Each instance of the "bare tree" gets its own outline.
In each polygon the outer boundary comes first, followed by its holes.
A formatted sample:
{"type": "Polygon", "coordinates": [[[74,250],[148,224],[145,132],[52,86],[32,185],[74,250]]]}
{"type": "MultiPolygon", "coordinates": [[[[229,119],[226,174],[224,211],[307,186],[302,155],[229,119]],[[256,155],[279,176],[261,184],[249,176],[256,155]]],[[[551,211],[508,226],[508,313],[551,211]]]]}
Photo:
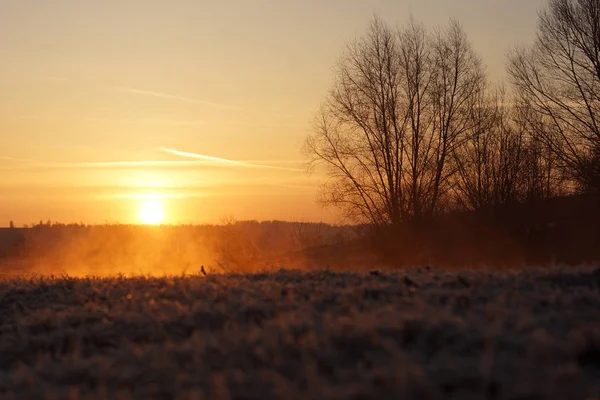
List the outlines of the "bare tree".
{"type": "Polygon", "coordinates": [[[434,135],[436,139],[435,156],[432,164],[436,167],[431,189],[433,193],[430,213],[434,212],[440,199],[448,188],[449,179],[457,172],[450,162],[452,155],[465,144],[474,129],[480,129],[482,122],[477,114],[482,112],[480,100],[485,97],[487,83],[480,58],[473,51],[461,27],[456,21],[452,21],[446,31],[439,32],[433,46],[435,54],[433,67],[435,79],[434,88],[430,96],[436,113],[434,135]]]}
{"type": "Polygon", "coordinates": [[[523,156],[523,162],[521,168],[522,201],[531,201],[548,199],[554,196],[562,195],[572,191],[569,186],[569,180],[565,175],[559,159],[550,146],[539,134],[543,126],[543,122],[539,114],[533,113],[530,107],[517,105],[514,101],[511,109],[513,123],[518,130],[525,132],[525,136],[523,156]]]}
{"type": "Polygon", "coordinates": [[[588,175],[598,173],[597,156],[600,152],[600,4],[597,0],[550,0],[549,8],[539,15],[538,34],[534,44],[531,48],[515,50],[510,57],[508,71],[516,90],[520,95],[519,106],[530,110],[534,121],[538,122],[531,133],[546,144],[557,157],[565,171],[585,190],[597,189],[600,179],[588,175]]]}
{"type": "Polygon", "coordinates": [[[485,77],[480,60],[474,52],[459,24],[453,21],[446,30],[431,34],[423,26],[412,20],[402,29],[395,31],[386,26],[380,19],[374,19],[366,36],[350,44],[339,62],[333,87],[316,120],[313,133],[307,139],[304,147],[310,166],[323,165],[329,177],[323,188],[321,200],[323,204],[338,206],[353,220],[369,222],[377,226],[396,225],[403,221],[432,216],[443,208],[449,189],[450,179],[455,172],[450,161],[450,154],[461,145],[473,122],[469,115],[477,95],[485,89],[485,77]]]}
{"type": "Polygon", "coordinates": [[[554,157],[546,145],[530,134],[529,126],[534,122],[526,110],[516,107],[503,88],[476,96],[477,103],[471,109],[471,128],[463,144],[453,152],[453,161],[458,172],[454,179],[455,183],[453,187],[456,195],[456,203],[461,208],[470,210],[491,208],[546,198],[558,193],[559,181],[554,157]]]}
{"type": "Polygon", "coordinates": [[[453,158],[457,171],[454,188],[458,205],[462,208],[469,209],[479,209],[491,207],[510,202],[516,197],[516,172],[520,168],[521,142],[521,136],[512,130],[508,120],[508,111],[504,103],[504,91],[499,91],[495,93],[484,93],[476,98],[477,103],[471,110],[470,117],[472,121],[471,130],[462,146],[453,151],[453,158]]]}

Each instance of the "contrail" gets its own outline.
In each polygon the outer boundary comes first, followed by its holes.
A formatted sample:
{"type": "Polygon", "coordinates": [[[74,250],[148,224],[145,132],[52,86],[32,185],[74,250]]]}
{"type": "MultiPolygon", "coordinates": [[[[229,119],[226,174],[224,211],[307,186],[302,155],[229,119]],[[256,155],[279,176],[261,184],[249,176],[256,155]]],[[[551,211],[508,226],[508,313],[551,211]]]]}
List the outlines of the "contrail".
{"type": "Polygon", "coordinates": [[[238,111],[242,110],[239,106],[230,105],[204,100],[186,97],[172,94],[140,89],[130,87],[120,86],[112,86],[111,89],[115,91],[126,93],[135,94],[159,98],[170,100],[174,100],[200,104],[208,106],[225,110],[238,111]]]}
{"type": "Polygon", "coordinates": [[[183,157],[215,162],[220,163],[236,166],[250,168],[257,168],[272,169],[294,171],[305,171],[302,169],[282,166],[272,165],[268,165],[262,162],[252,163],[211,156],[207,155],[189,152],[186,152],[174,149],[161,147],[157,147],[156,150],[174,155],[183,157]]]}
{"type": "Polygon", "coordinates": [[[211,161],[230,164],[235,165],[244,166],[248,166],[248,164],[238,161],[231,160],[229,159],[211,156],[195,153],[181,151],[174,149],[159,147],[157,147],[156,150],[183,157],[190,158],[198,159],[207,161],[211,161]]]}

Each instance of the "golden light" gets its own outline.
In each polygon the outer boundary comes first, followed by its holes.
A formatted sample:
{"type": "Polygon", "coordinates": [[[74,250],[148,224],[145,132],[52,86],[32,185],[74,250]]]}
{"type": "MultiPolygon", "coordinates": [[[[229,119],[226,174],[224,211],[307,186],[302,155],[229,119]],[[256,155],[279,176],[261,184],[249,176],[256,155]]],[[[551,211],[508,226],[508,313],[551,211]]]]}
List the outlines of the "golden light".
{"type": "Polygon", "coordinates": [[[140,204],[138,213],[138,217],[139,221],[143,224],[150,225],[156,225],[160,224],[164,222],[165,216],[164,207],[162,203],[159,199],[143,199],[140,204]]]}

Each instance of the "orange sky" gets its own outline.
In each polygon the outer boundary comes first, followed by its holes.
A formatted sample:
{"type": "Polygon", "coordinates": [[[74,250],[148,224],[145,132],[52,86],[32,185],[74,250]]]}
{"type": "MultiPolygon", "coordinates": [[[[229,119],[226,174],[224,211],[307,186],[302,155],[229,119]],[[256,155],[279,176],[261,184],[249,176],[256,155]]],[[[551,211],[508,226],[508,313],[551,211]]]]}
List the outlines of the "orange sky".
{"type": "Polygon", "coordinates": [[[331,70],[346,41],[364,32],[374,12],[393,24],[404,22],[411,13],[431,27],[446,23],[449,17],[458,17],[487,65],[492,80],[502,79],[506,50],[518,43],[528,44],[534,35],[537,10],[546,2],[542,0],[232,0],[214,1],[190,0],[1,0],[0,5],[0,227],[12,219],[19,225],[48,219],[64,222],[137,222],[139,206],[145,196],[160,196],[168,223],[218,222],[227,215],[240,219],[335,220],[335,214],[315,204],[319,176],[307,176],[302,170],[300,148],[313,117],[332,80],[331,70]]]}

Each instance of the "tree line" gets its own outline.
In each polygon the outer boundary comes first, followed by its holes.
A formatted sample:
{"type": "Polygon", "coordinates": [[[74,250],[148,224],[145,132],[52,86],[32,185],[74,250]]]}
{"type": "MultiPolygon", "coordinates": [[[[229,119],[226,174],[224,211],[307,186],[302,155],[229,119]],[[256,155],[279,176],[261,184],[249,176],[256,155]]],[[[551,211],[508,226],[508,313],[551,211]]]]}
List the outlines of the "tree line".
{"type": "Polygon", "coordinates": [[[398,225],[408,221],[419,221],[452,210],[480,210],[550,198],[556,195],[600,191],[600,3],[596,0],[550,0],[548,7],[539,14],[537,35],[533,45],[512,50],[507,61],[508,83],[493,86],[486,77],[485,67],[459,22],[452,20],[445,28],[432,30],[413,19],[396,30],[378,18],[374,19],[365,35],[348,44],[335,69],[335,80],[315,120],[312,132],[306,140],[304,150],[310,168],[323,168],[328,178],[321,191],[320,203],[339,207],[349,219],[379,226],[398,225]]]}

